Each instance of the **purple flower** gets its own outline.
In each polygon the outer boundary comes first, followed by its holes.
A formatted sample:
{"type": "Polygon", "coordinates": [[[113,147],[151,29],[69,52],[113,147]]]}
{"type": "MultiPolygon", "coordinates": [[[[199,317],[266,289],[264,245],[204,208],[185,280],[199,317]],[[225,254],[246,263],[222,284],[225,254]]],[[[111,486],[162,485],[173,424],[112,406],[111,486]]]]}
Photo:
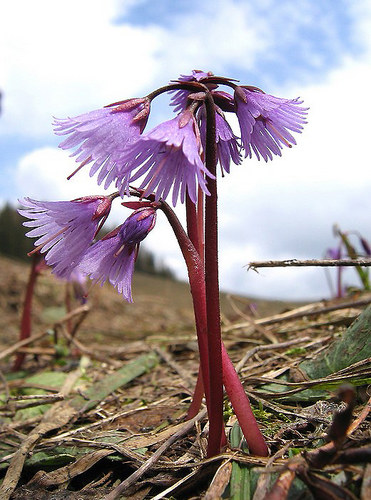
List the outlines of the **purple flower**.
{"type": "Polygon", "coordinates": [[[92,245],[86,253],[79,266],[80,270],[89,275],[91,279],[102,285],[108,280],[128,302],[133,302],[131,292],[131,283],[136,259],[140,243],[154,227],[156,219],[156,210],[150,207],[146,207],[135,211],[129,216],[123,224],[107,235],[103,239],[92,245]]]}
{"type": "Polygon", "coordinates": [[[125,163],[122,169],[118,171],[117,181],[116,185],[122,194],[126,191],[128,175],[131,183],[146,174],[139,189],[145,189],[143,197],[155,192],[156,200],[167,197],[172,187],[172,202],[175,207],[179,196],[183,204],[187,192],[192,202],[196,204],[197,194],[197,187],[200,186],[204,193],[209,194],[206,184],[205,175],[212,177],[200,158],[200,146],[199,131],[192,113],[186,110],[172,120],[162,123],[146,134],[142,135],[136,142],[126,148],[125,163]]]}
{"type": "MultiPolygon", "coordinates": [[[[231,159],[237,165],[241,163],[240,146],[237,139],[228,123],[225,119],[222,112],[217,108],[215,113],[216,123],[216,138],[218,159],[222,170],[222,175],[225,172],[230,173],[230,163],[231,159]]],[[[203,147],[205,150],[206,136],[206,115],[205,106],[201,106],[199,114],[200,124],[200,133],[203,147]]]]}
{"type": "Polygon", "coordinates": [[[72,201],[46,202],[25,198],[18,201],[26,208],[18,211],[23,216],[33,220],[23,222],[25,226],[34,228],[25,235],[32,237],[37,237],[35,244],[41,253],[46,253],[45,260],[48,265],[53,267],[53,271],[57,276],[68,279],[78,264],[91,243],[97,231],[108,217],[112,201],[110,197],[100,196],[87,196],[72,201]]]}
{"type": "Polygon", "coordinates": [[[72,272],[69,278],[69,281],[72,285],[73,290],[75,298],[78,301],[82,304],[85,304],[87,301],[87,294],[88,292],[86,284],[86,276],[77,266],[72,272]]]}
{"type": "Polygon", "coordinates": [[[124,101],[71,118],[63,119],[55,119],[54,123],[56,135],[71,135],[58,146],[63,149],[77,148],[71,156],[76,156],[76,162],[81,163],[80,167],[93,162],[90,171],[91,177],[100,169],[97,180],[100,185],[105,178],[105,189],[109,186],[115,176],[116,169],[126,145],[131,143],[137,139],[145,127],[149,113],[149,101],[144,98],[124,101]]]}
{"type": "Polygon", "coordinates": [[[261,155],[265,161],[273,158],[272,154],[281,156],[281,150],[283,144],[289,147],[297,143],[289,131],[300,133],[305,123],[305,117],[308,108],[301,107],[302,102],[297,99],[292,100],[279,98],[264,93],[258,89],[252,87],[248,88],[241,87],[237,87],[235,91],[235,101],[236,111],[240,126],[242,143],[245,150],[245,157],[252,157],[253,151],[259,160],[261,155]]]}
{"type": "MultiPolygon", "coordinates": [[[[191,92],[187,90],[181,89],[182,90],[171,91],[168,93],[174,93],[171,99],[170,105],[174,107],[174,112],[182,111],[186,109],[188,96],[191,92]]],[[[177,81],[186,82],[197,81],[201,81],[206,78],[214,75],[210,72],[207,73],[200,70],[192,70],[192,75],[180,75],[177,81]]]]}
{"type": "Polygon", "coordinates": [[[366,255],[367,256],[371,256],[371,249],[370,245],[366,239],[360,236],[360,242],[366,255]]]}
{"type": "Polygon", "coordinates": [[[331,259],[333,260],[337,260],[341,259],[342,255],[341,249],[341,245],[337,247],[332,247],[327,249],[325,254],[325,258],[331,259]]]}

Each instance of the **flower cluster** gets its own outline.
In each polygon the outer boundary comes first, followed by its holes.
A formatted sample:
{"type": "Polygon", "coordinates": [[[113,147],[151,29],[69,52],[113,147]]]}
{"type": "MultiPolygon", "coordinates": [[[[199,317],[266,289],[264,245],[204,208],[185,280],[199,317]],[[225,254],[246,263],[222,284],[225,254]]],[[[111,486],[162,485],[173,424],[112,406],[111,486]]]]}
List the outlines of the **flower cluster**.
{"type": "Polygon", "coordinates": [[[134,265],[140,242],[144,239],[154,226],[156,218],[156,209],[151,207],[145,207],[135,210],[126,220],[123,224],[93,244],[94,238],[108,216],[111,208],[112,197],[98,196],[91,196],[65,202],[43,202],[25,198],[20,201],[25,208],[20,210],[20,214],[32,220],[25,222],[23,225],[34,228],[26,234],[31,237],[40,237],[35,241],[36,249],[45,254],[45,262],[53,268],[53,272],[60,278],[73,279],[74,276],[89,275],[92,280],[103,283],[108,280],[128,302],[132,302],[131,287],[131,281],[134,269],[134,265]]]}
{"type": "Polygon", "coordinates": [[[292,132],[301,132],[307,111],[301,105],[303,101],[278,98],[265,93],[256,87],[236,85],[232,80],[196,70],[190,75],[182,75],[176,83],[155,91],[146,97],[126,100],[76,117],[54,121],[55,131],[58,135],[70,135],[59,146],[64,149],[76,148],[72,155],[81,166],[91,163],[90,176],[98,172],[98,184],[103,182],[106,189],[113,182],[122,195],[129,193],[129,184],[141,179],[140,189],[144,189],[144,196],[153,192],[156,200],[167,198],[172,188],[172,202],[175,207],[179,197],[183,204],[187,194],[194,203],[198,186],[208,196],[207,178],[211,176],[204,165],[204,152],[206,148],[206,121],[205,94],[210,93],[215,104],[216,136],[218,159],[223,172],[229,172],[231,161],[239,165],[243,154],[251,158],[254,153],[258,159],[262,158],[266,161],[280,154],[283,146],[291,147],[295,142],[292,132]],[[174,92],[170,103],[178,117],[160,124],[151,130],[145,131],[152,100],[162,91],[174,92]],[[236,113],[240,127],[241,140],[235,135],[226,119],[225,113],[236,113]],[[233,89],[233,94],[219,89],[221,84],[233,89]]]}
{"type": "Polygon", "coordinates": [[[292,132],[301,133],[307,111],[298,99],[283,99],[272,96],[255,87],[237,85],[237,81],[196,70],[190,75],[183,75],[177,80],[141,98],[128,99],[72,118],[55,119],[54,126],[56,135],[67,136],[60,144],[61,149],[73,149],[72,153],[79,165],[75,172],[90,163],[90,176],[97,174],[97,182],[107,188],[113,183],[117,191],[109,196],[90,196],[70,201],[46,202],[24,198],[21,202],[24,207],[19,213],[30,219],[25,225],[34,228],[26,234],[37,239],[35,244],[58,276],[68,278],[77,267],[97,282],[110,281],[128,301],[132,300],[130,283],[138,246],[154,225],[156,205],[171,195],[172,204],[188,199],[196,205],[199,193],[209,197],[208,181],[215,179],[215,174],[207,168],[205,158],[211,143],[207,123],[213,113],[213,140],[222,174],[230,172],[230,163],[240,164],[243,157],[261,157],[266,161],[281,153],[283,146],[291,147],[295,142],[292,132]],[[148,203],[129,217],[121,226],[100,241],[94,243],[94,239],[108,216],[113,198],[130,195],[133,182],[140,184],[134,189],[144,198],[151,200],[152,206],[148,203]],[[171,101],[176,117],[159,124],[151,130],[146,130],[152,100],[164,92],[172,93],[171,101]],[[240,139],[233,131],[227,120],[228,114],[236,114],[240,128],[240,139]],[[221,90],[221,85],[232,91],[221,90]]]}

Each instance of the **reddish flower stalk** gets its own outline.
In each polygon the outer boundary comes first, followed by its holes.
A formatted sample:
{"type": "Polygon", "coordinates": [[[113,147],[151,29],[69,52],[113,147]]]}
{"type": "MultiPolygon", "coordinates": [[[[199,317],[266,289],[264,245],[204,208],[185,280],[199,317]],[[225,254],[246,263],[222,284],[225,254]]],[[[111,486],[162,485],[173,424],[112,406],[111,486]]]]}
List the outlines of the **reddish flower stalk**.
{"type": "Polygon", "coordinates": [[[247,443],[252,454],[260,456],[268,456],[268,448],[254,416],[248,399],[238,376],[230,359],[223,343],[222,344],[223,374],[223,382],[230,401],[234,410],[247,443]]]}
{"type": "MultiPolygon", "coordinates": [[[[206,296],[204,270],[200,257],[170,206],[162,201],[161,206],[173,229],[179,244],[187,266],[195,314],[200,354],[200,366],[208,366],[207,335],[206,296]]],[[[268,455],[268,450],[251,409],[249,402],[238,376],[228,355],[223,344],[221,344],[223,381],[226,390],[242,429],[250,450],[252,454],[263,456],[268,455]]],[[[207,375],[204,379],[202,369],[200,368],[193,399],[187,415],[190,419],[192,414],[197,414],[201,404],[203,393],[203,381],[206,377],[205,388],[210,387],[210,393],[213,389],[215,384],[210,384],[207,375]]],[[[209,421],[213,419],[212,408],[208,406],[209,421]]],[[[221,443],[226,443],[225,434],[222,433],[221,443]]],[[[209,399],[208,390],[205,390],[207,404],[209,399]]]]}
{"type": "Polygon", "coordinates": [[[191,403],[187,413],[187,420],[194,418],[200,410],[204,393],[203,377],[202,372],[201,364],[199,364],[199,368],[196,385],[194,391],[191,403]]]}
{"type": "MultiPolygon", "coordinates": [[[[40,269],[39,265],[41,257],[40,253],[35,253],[32,257],[32,263],[28,281],[26,291],[23,308],[20,331],[19,340],[20,341],[30,337],[31,333],[31,323],[32,301],[34,290],[35,285],[37,278],[40,273],[40,269]]],[[[16,371],[20,370],[24,361],[25,357],[25,353],[18,353],[14,362],[12,370],[16,371]]]]}
{"type": "Polygon", "coordinates": [[[205,208],[205,273],[208,346],[209,358],[212,362],[209,363],[210,380],[212,380],[212,388],[210,388],[210,407],[214,417],[210,422],[210,433],[208,445],[208,457],[219,453],[224,426],[223,417],[223,381],[222,358],[222,350],[220,317],[218,262],[218,232],[217,209],[217,189],[216,172],[217,156],[215,110],[214,100],[209,92],[205,95],[206,117],[206,140],[205,163],[207,168],[214,178],[208,179],[208,188],[211,195],[206,197],[205,208]]]}
{"type": "MultiPolygon", "coordinates": [[[[186,212],[187,230],[188,236],[195,248],[199,256],[201,262],[203,263],[203,252],[204,250],[202,241],[203,239],[203,215],[201,212],[201,224],[202,222],[201,233],[199,230],[199,215],[200,199],[201,197],[201,204],[203,200],[203,194],[200,188],[198,191],[198,197],[197,210],[195,203],[194,205],[187,194],[186,199],[186,212]]],[[[196,385],[193,396],[192,401],[187,414],[187,419],[193,418],[200,410],[204,393],[204,387],[201,363],[200,365],[196,385]]]]}
{"type": "MultiPolygon", "coordinates": [[[[161,202],[160,207],[165,214],[173,230],[178,242],[187,266],[191,293],[193,301],[196,327],[200,357],[200,363],[201,367],[206,367],[206,369],[202,369],[202,376],[209,416],[209,420],[213,418],[213,411],[210,407],[209,403],[210,399],[210,383],[208,365],[209,367],[206,311],[205,292],[204,269],[199,254],[190,239],[187,235],[174,212],[166,202],[161,202]]],[[[202,393],[198,391],[200,403],[202,398],[202,393]]]]}

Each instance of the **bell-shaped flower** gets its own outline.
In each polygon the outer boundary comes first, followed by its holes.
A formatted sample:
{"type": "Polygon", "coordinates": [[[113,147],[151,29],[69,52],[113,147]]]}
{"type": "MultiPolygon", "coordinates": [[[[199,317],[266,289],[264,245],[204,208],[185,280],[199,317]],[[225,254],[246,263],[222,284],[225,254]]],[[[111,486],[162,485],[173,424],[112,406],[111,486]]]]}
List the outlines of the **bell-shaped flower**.
{"type": "Polygon", "coordinates": [[[137,141],[126,148],[123,167],[118,171],[117,181],[116,185],[121,194],[127,193],[127,179],[133,182],[145,175],[144,179],[141,184],[140,189],[144,189],[143,197],[145,197],[154,192],[156,200],[166,199],[172,188],[172,202],[175,207],[179,196],[183,204],[187,193],[194,204],[196,202],[198,185],[208,196],[209,192],[206,183],[205,176],[213,177],[211,173],[207,170],[200,156],[201,146],[198,127],[192,113],[186,110],[173,119],[160,124],[146,134],[141,135],[137,141]]]}
{"type": "MultiPolygon", "coordinates": [[[[173,90],[168,93],[172,94],[170,105],[174,107],[174,112],[178,112],[177,113],[186,109],[188,97],[191,92],[189,90],[182,89],[178,90],[173,90]]],[[[213,73],[209,72],[207,73],[200,70],[192,70],[192,75],[180,75],[177,81],[184,82],[190,82],[194,81],[198,82],[213,75],[213,73]]]]}
{"type": "MultiPolygon", "coordinates": [[[[241,163],[241,157],[240,153],[241,147],[229,124],[225,119],[221,110],[216,107],[215,114],[216,138],[218,160],[222,170],[222,174],[230,172],[230,164],[231,160],[237,165],[241,163]]],[[[205,106],[201,106],[198,117],[200,121],[200,131],[201,139],[204,151],[206,147],[206,115],[205,106]]]]}
{"type": "Polygon", "coordinates": [[[120,161],[125,146],[135,141],[142,132],[147,122],[150,106],[149,102],[145,97],[121,102],[71,118],[61,119],[54,119],[54,130],[57,135],[70,135],[58,146],[63,149],[77,148],[70,156],[76,156],[76,162],[81,164],[74,173],[83,166],[93,162],[90,171],[90,177],[100,170],[97,179],[99,185],[105,180],[105,189],[109,186],[115,176],[116,168],[120,161]]]}
{"type": "Polygon", "coordinates": [[[140,243],[154,227],[156,219],[156,210],[151,207],[146,207],[135,211],[129,216],[123,224],[94,244],[89,249],[86,253],[79,266],[81,271],[89,275],[92,280],[102,285],[108,280],[128,302],[132,302],[131,285],[135,262],[137,255],[140,243]]]}
{"type": "Polygon", "coordinates": [[[18,210],[21,215],[32,220],[24,222],[24,226],[34,228],[25,235],[38,238],[35,243],[36,249],[45,254],[45,262],[53,268],[53,273],[62,278],[69,279],[73,271],[77,266],[93,240],[95,235],[105,221],[109,214],[112,201],[111,197],[101,196],[88,196],[70,201],[63,201],[47,202],[34,200],[26,197],[18,201],[26,208],[18,210]]]}
{"type": "Polygon", "coordinates": [[[273,158],[272,154],[281,156],[281,150],[283,145],[290,147],[297,142],[289,131],[300,133],[306,121],[307,109],[299,105],[304,101],[278,98],[264,93],[260,90],[252,87],[236,87],[234,96],[237,116],[240,126],[242,143],[245,150],[245,157],[249,156],[251,158],[253,152],[260,160],[260,156],[266,161],[273,158]]]}

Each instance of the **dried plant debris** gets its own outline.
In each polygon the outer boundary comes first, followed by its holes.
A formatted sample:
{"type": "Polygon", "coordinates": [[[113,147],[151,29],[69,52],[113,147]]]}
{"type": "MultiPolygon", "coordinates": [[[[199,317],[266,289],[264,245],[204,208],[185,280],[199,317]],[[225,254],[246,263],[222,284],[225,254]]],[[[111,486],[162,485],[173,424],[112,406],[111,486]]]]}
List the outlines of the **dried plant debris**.
{"type": "Polygon", "coordinates": [[[245,315],[225,322],[224,336],[228,350],[253,404],[253,409],[270,449],[270,458],[263,458],[250,455],[231,407],[226,403],[225,414],[231,447],[212,459],[206,459],[207,417],[205,408],[190,422],[185,419],[197,375],[198,359],[192,344],[194,336],[191,326],[182,327],[167,340],[160,332],[144,341],[134,337],[119,348],[116,341],[110,346],[109,334],[102,342],[90,343],[77,331],[72,343],[61,331],[61,318],[48,332],[37,332],[26,344],[35,351],[27,354],[24,372],[12,373],[9,368],[19,346],[9,346],[1,357],[0,446],[1,499],[45,499],[188,498],[274,499],[369,498],[370,488],[371,434],[369,425],[371,405],[368,388],[371,381],[371,349],[369,341],[371,309],[364,304],[370,295],[331,303],[310,305],[264,318],[245,315]]]}

